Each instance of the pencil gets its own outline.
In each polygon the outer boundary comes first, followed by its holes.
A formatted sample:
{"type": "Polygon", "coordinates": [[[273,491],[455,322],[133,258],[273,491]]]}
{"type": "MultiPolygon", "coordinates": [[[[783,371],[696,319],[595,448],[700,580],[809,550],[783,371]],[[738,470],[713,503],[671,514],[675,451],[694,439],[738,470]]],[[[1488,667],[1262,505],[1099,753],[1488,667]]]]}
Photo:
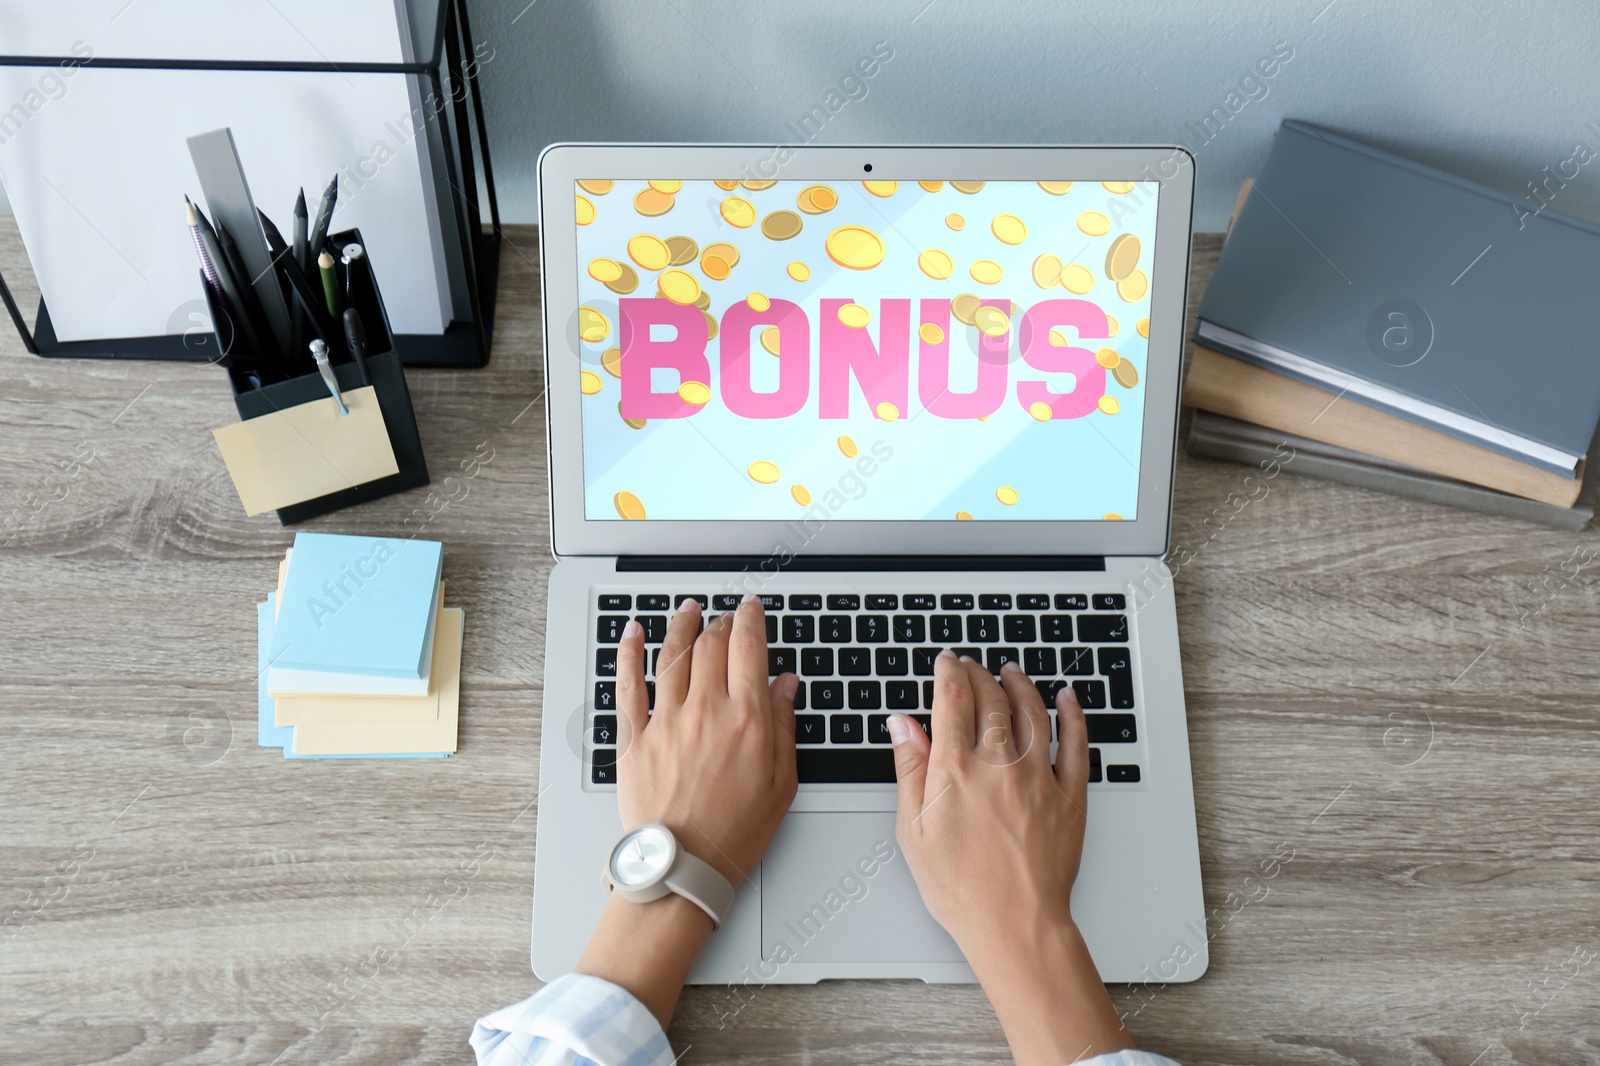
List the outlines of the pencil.
{"type": "Polygon", "coordinates": [[[185,198],[187,223],[206,281],[217,295],[223,295],[222,285],[215,265],[207,249],[199,227],[199,212],[186,195],[185,198]]]}
{"type": "Polygon", "coordinates": [[[325,251],[319,255],[318,262],[328,310],[331,316],[338,320],[341,313],[339,287],[335,270],[335,260],[331,254],[325,251]]]}

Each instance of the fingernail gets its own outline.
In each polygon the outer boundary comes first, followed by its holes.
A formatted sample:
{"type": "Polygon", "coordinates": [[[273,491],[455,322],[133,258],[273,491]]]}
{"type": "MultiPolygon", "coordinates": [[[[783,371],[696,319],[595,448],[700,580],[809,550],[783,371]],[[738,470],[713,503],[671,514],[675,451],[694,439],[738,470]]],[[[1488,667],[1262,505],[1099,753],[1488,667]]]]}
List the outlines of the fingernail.
{"type": "Polygon", "coordinates": [[[625,639],[637,637],[642,633],[642,626],[636,620],[630,619],[625,625],[622,635],[625,639]]]}
{"type": "Polygon", "coordinates": [[[1067,703],[1075,705],[1079,702],[1074,688],[1070,683],[1062,687],[1061,691],[1067,703]]]}
{"type": "Polygon", "coordinates": [[[701,609],[698,600],[690,599],[685,601],[676,609],[680,611],[686,611],[690,610],[697,611],[701,609]]]}
{"type": "Polygon", "coordinates": [[[781,691],[786,699],[793,699],[798,689],[799,683],[799,678],[791,674],[783,677],[780,682],[781,691]]]}
{"type": "Polygon", "coordinates": [[[967,655],[963,655],[959,657],[961,662],[970,663],[974,663],[976,660],[972,657],[967,655]]]}
{"type": "Polygon", "coordinates": [[[898,746],[909,740],[911,733],[906,716],[899,714],[894,714],[887,719],[887,727],[892,746],[898,746]]]}
{"type": "Polygon", "coordinates": [[[1013,660],[1009,660],[1002,665],[1002,673],[1006,672],[1021,673],[1021,668],[1020,664],[1013,660]]]}
{"type": "Polygon", "coordinates": [[[759,600],[759,596],[754,593],[747,593],[741,601],[742,604],[749,604],[753,602],[757,602],[759,600]]]}
{"type": "Polygon", "coordinates": [[[940,659],[951,658],[955,657],[953,650],[949,648],[945,648],[940,652],[936,658],[940,659]]]}

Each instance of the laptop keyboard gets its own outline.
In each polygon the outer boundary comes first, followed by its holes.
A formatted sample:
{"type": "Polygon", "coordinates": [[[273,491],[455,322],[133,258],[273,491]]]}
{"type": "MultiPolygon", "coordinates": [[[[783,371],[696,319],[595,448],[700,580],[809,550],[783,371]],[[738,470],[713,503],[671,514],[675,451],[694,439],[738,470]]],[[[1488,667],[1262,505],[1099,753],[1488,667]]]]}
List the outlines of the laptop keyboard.
{"type": "MultiPolygon", "coordinates": [[[[894,783],[894,762],[886,721],[891,712],[910,713],[931,735],[934,659],[946,647],[986,665],[996,675],[1007,661],[1018,661],[1036,685],[1051,715],[1054,742],[1056,692],[1070,683],[1085,713],[1090,737],[1090,783],[1137,783],[1141,781],[1133,660],[1124,593],[1074,591],[1014,593],[798,593],[762,595],[766,616],[769,676],[793,671],[801,681],[795,700],[797,759],[800,785],[894,783]]],[[[590,786],[615,785],[618,773],[616,699],[617,645],[630,617],[644,627],[647,652],[647,686],[653,710],[656,670],[671,611],[690,598],[697,600],[710,618],[737,608],[742,597],[735,594],[597,592],[586,759],[590,786]]]]}

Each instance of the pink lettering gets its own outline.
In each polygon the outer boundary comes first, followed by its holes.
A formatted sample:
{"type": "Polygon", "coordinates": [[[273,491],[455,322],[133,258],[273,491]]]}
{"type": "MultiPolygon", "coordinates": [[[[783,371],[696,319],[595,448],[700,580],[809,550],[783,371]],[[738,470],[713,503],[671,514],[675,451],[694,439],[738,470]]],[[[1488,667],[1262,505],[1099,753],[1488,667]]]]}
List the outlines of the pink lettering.
{"type": "Polygon", "coordinates": [[[682,383],[692,381],[711,386],[710,367],[705,352],[709,334],[704,314],[694,305],[679,305],[662,298],[624,298],[619,301],[620,325],[620,414],[624,418],[664,419],[686,417],[701,409],[702,405],[687,403],[675,392],[657,393],[652,390],[652,371],[658,368],[676,370],[682,383]],[[676,333],[671,340],[652,340],[651,325],[671,326],[676,333]]]}
{"type": "Polygon", "coordinates": [[[819,332],[819,415],[823,419],[848,417],[852,373],[859,384],[869,409],[876,411],[880,403],[890,402],[901,416],[906,414],[909,385],[909,299],[888,299],[881,301],[877,322],[880,346],[874,349],[869,328],[852,328],[838,321],[838,309],[852,301],[826,298],[821,301],[819,332]]]}
{"type": "Polygon", "coordinates": [[[724,315],[719,336],[722,397],[730,412],[741,417],[767,419],[789,417],[802,409],[809,395],[810,377],[810,334],[808,321],[802,309],[790,301],[773,300],[768,311],[758,312],[743,301],[734,304],[724,315]],[[756,393],[751,384],[751,330],[766,326],[778,326],[778,388],[770,393],[756,393]]]}
{"type": "Polygon", "coordinates": [[[1019,380],[1016,393],[1018,401],[1025,411],[1038,401],[1050,406],[1053,419],[1081,418],[1096,411],[1098,402],[1106,390],[1106,370],[1096,359],[1093,351],[1077,346],[1058,347],[1050,342],[1049,331],[1054,326],[1074,327],[1080,339],[1099,339],[1108,337],[1109,325],[1105,313],[1092,302],[1075,299],[1055,299],[1036,304],[1025,313],[1021,329],[1021,351],[1023,360],[1035,370],[1054,373],[1072,373],[1076,381],[1070,393],[1057,393],[1041,380],[1019,380]]]}

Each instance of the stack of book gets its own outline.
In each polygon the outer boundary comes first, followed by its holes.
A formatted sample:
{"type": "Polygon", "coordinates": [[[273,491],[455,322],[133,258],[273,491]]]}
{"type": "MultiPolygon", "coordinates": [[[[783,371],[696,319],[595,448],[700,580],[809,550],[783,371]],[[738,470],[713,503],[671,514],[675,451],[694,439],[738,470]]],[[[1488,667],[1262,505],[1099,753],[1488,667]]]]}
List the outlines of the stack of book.
{"type": "Polygon", "coordinates": [[[1547,209],[1562,179],[1549,175],[1530,201],[1505,195],[1297,121],[1282,125],[1258,177],[1246,183],[1216,271],[1199,309],[1195,348],[1184,385],[1184,402],[1195,409],[1187,444],[1190,453],[1252,463],[1273,461],[1284,470],[1567,529],[1582,529],[1595,515],[1595,464],[1584,461],[1596,445],[1600,411],[1600,227],[1547,209]]]}
{"type": "Polygon", "coordinates": [[[280,564],[277,589],[258,608],[258,729],[260,746],[281,748],[287,758],[445,758],[457,748],[464,610],[442,606],[442,546],[439,542],[300,533],[280,564]]]}

